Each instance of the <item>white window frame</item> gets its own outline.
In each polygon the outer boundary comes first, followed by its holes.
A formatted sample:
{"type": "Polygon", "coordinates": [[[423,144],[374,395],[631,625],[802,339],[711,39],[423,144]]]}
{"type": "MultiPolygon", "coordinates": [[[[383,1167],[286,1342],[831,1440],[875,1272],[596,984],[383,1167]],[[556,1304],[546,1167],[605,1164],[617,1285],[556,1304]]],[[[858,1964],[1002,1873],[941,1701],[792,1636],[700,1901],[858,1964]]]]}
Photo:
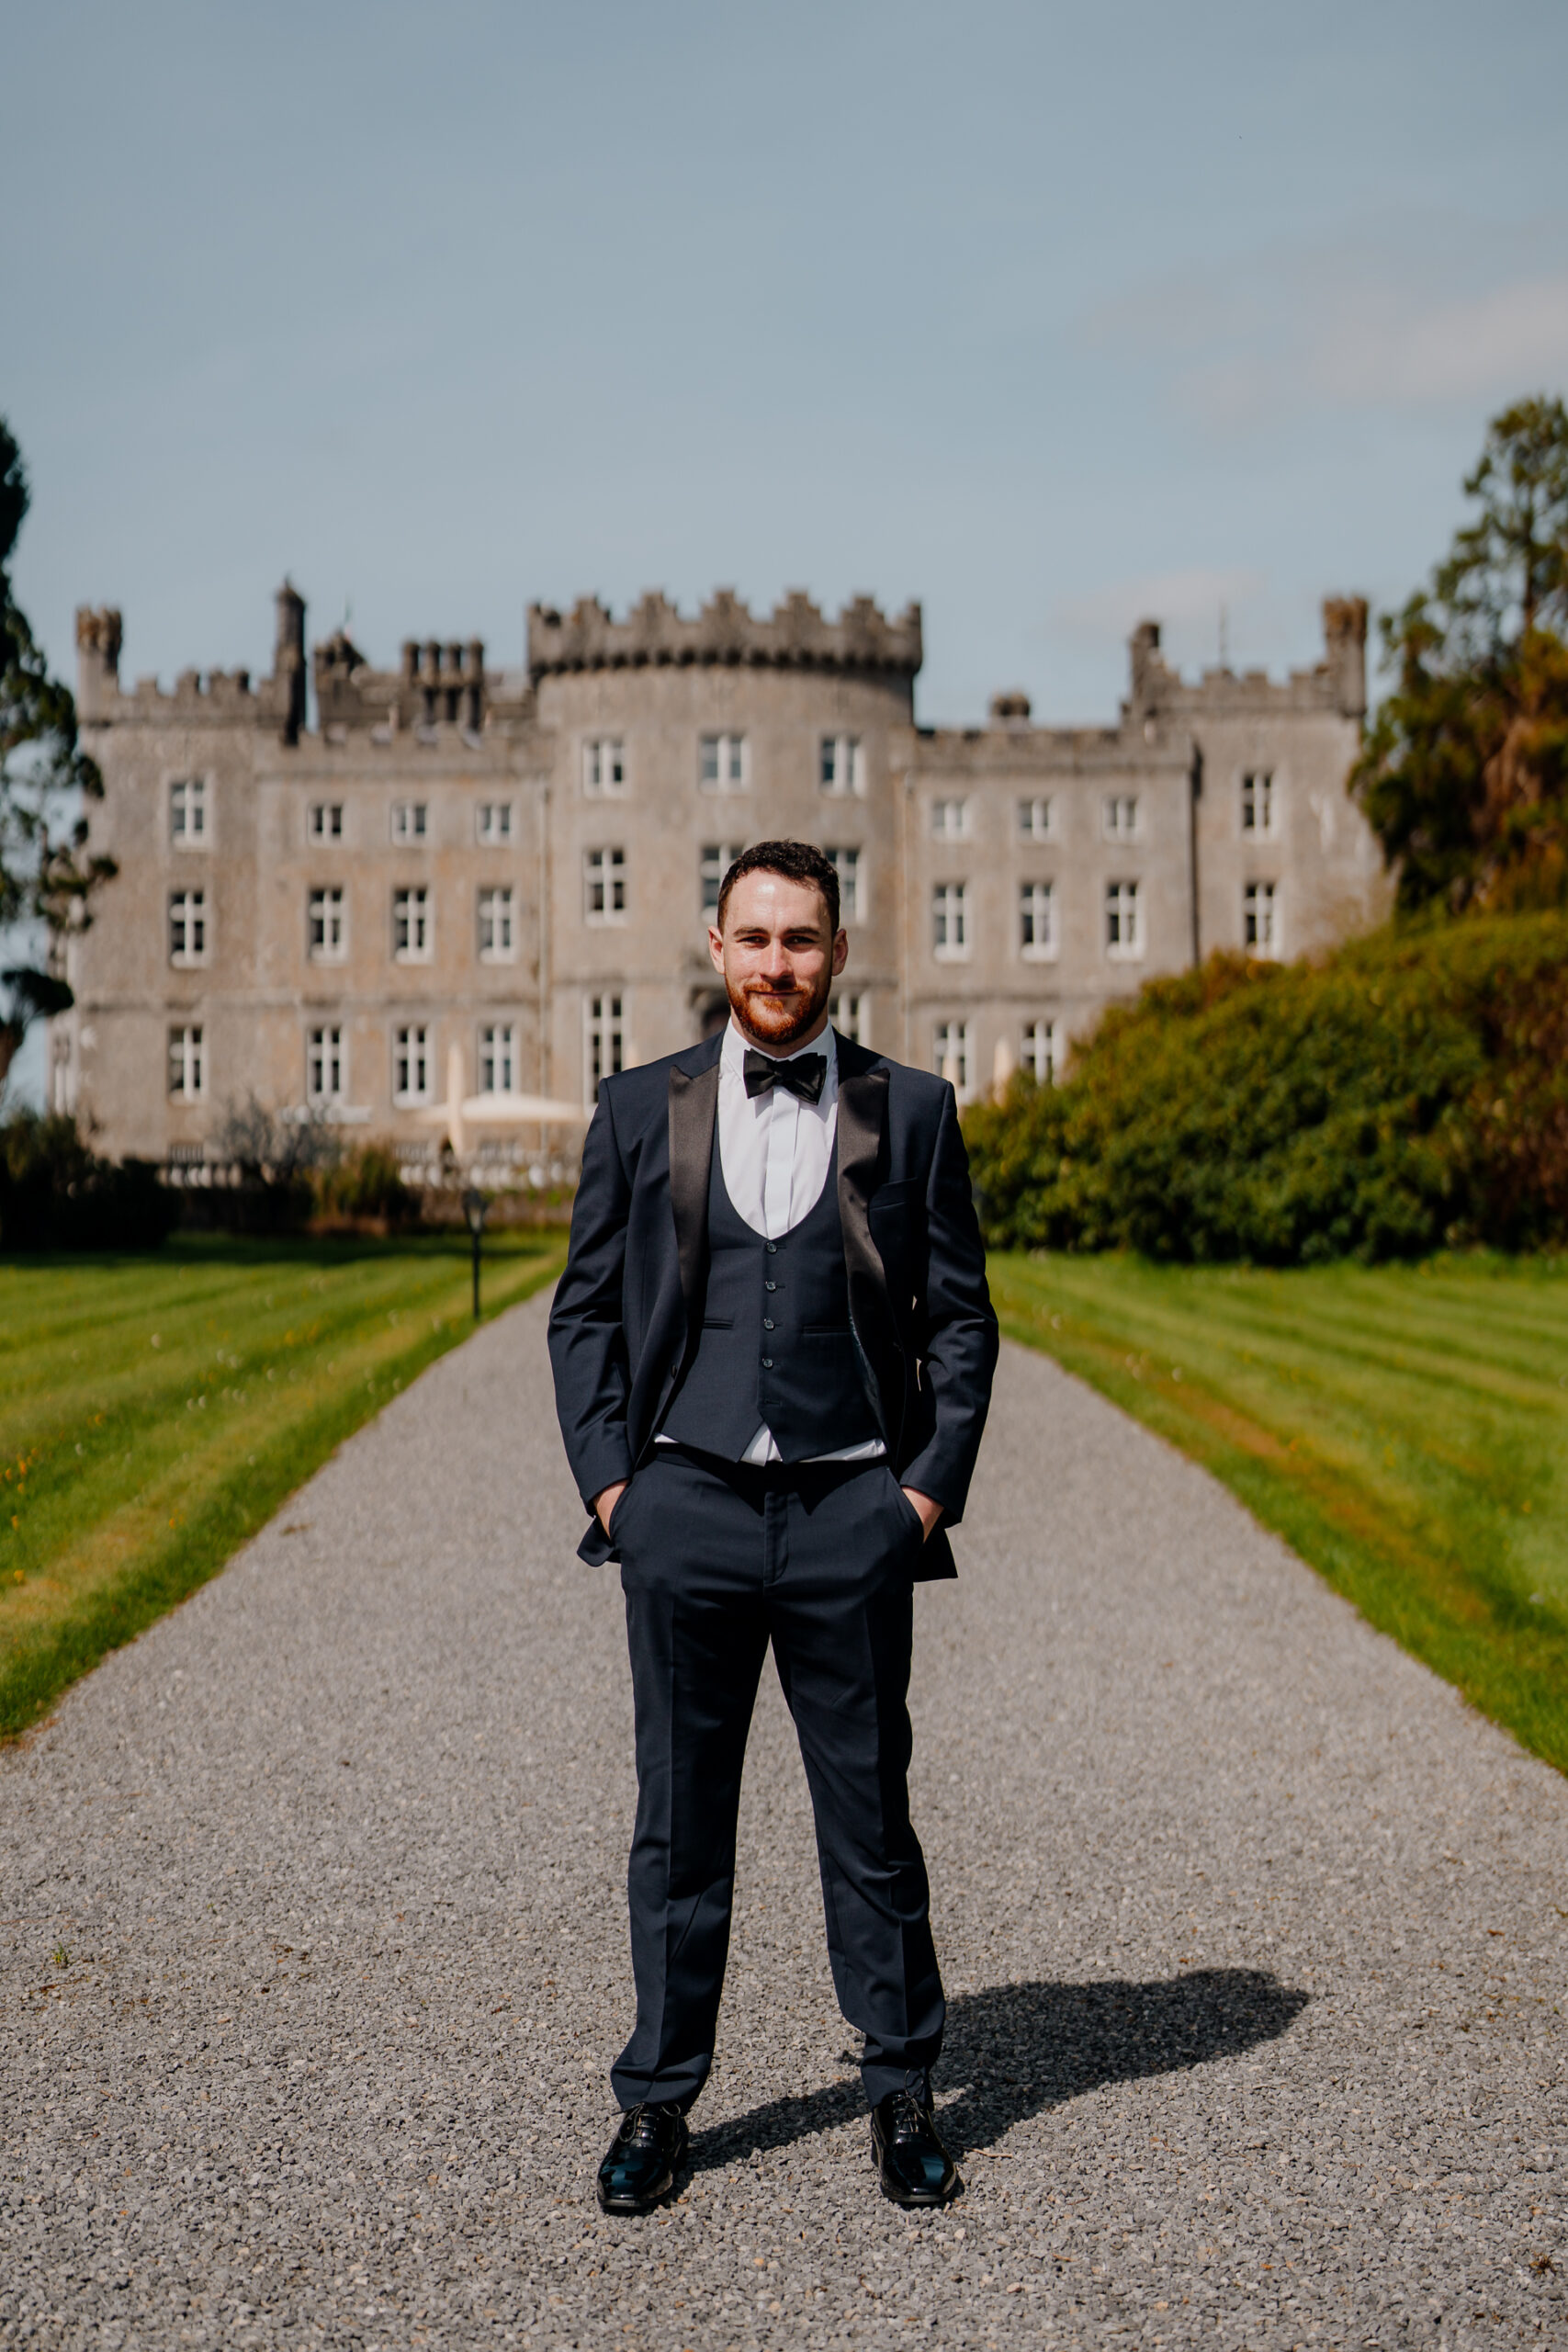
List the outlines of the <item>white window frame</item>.
{"type": "Polygon", "coordinates": [[[725,874],[740,854],[744,844],[705,842],[699,845],[699,888],[700,913],[704,922],[717,927],[717,899],[725,874]]]}
{"type": "Polygon", "coordinates": [[[969,887],[967,881],[946,881],[933,885],[931,899],[931,935],[933,958],[940,962],[967,961],[971,954],[969,887]]]}
{"type": "Polygon", "coordinates": [[[718,797],[730,797],[749,791],[750,780],[750,750],[747,735],[725,732],[700,736],[698,745],[697,777],[699,789],[707,796],[718,797]],[[710,757],[715,774],[709,776],[710,757]]]}
{"type": "Polygon", "coordinates": [[[172,847],[183,851],[202,851],[210,847],[212,796],[207,776],[190,776],[173,779],[169,786],[169,836],[172,847]]]}
{"type": "Polygon", "coordinates": [[[209,964],[211,950],[211,917],[206,888],[196,888],[170,892],[167,903],[169,963],[175,968],[198,968],[209,964]]]}
{"type": "Polygon", "coordinates": [[[188,1102],[203,1101],[207,1094],[207,1060],[204,1023],[196,1023],[171,1027],[168,1032],[168,1091],[171,1101],[188,1102]]]}
{"type": "Polygon", "coordinates": [[[1032,1072],[1039,1084],[1055,1083],[1060,1065],[1060,1046],[1059,1025],[1055,1020],[1037,1019],[1023,1024],[1021,1040],[1021,1065],[1032,1072]]]}
{"type": "Polygon", "coordinates": [[[482,1023],[478,1037],[480,1092],[509,1095],[518,1092],[518,1033],[515,1022],[482,1023]]]}
{"type": "Polygon", "coordinates": [[[1141,883],[1136,878],[1108,881],[1105,887],[1105,938],[1107,957],[1114,962],[1141,962],[1145,955],[1145,928],[1141,883]]]}
{"type": "Polygon", "coordinates": [[[834,867],[839,878],[841,924],[863,920],[868,912],[866,860],[860,845],[826,846],[824,853],[834,867]]]}
{"type": "Polygon", "coordinates": [[[420,846],[428,840],[428,802],[395,802],[390,808],[391,841],[397,846],[420,846]]]}
{"type": "Polygon", "coordinates": [[[840,734],[820,738],[818,752],[818,776],[820,791],[834,797],[863,797],[866,790],[864,751],[863,743],[858,736],[840,734]]]}
{"type": "Polygon", "coordinates": [[[970,837],[970,799],[964,795],[934,797],[931,805],[931,833],[932,839],[942,841],[962,841],[970,837]]]}
{"type": "Polygon", "coordinates": [[[1048,795],[1022,797],[1018,800],[1018,827],[1020,838],[1026,841],[1042,842],[1055,838],[1053,797],[1048,795]]]}
{"type": "Polygon", "coordinates": [[[477,893],[477,935],[479,961],[490,965],[513,963],[517,957],[516,893],[511,886],[483,885],[477,893]]]}
{"type": "Polygon", "coordinates": [[[1240,832],[1251,839],[1273,839],[1277,831],[1277,798],[1276,779],[1272,770],[1255,770],[1243,773],[1240,783],[1239,808],[1240,832]]]}
{"type": "Polygon", "coordinates": [[[392,1102],[398,1108],[416,1107],[431,1102],[433,1057],[430,1024],[423,1023],[399,1024],[392,1033],[392,1102]]]}
{"type": "Polygon", "coordinates": [[[313,842],[341,842],[344,836],[344,805],[341,802],[315,802],[309,805],[307,822],[308,838],[313,842]]]}
{"type": "Polygon", "coordinates": [[[624,737],[596,737],[584,740],[581,749],[581,770],[582,790],[585,798],[624,797],[627,787],[624,737]]]}
{"type": "Polygon", "coordinates": [[[973,1035],[971,1023],[966,1020],[943,1020],[933,1024],[933,1065],[938,1076],[946,1076],[948,1057],[954,1058],[957,1073],[953,1081],[958,1100],[964,1103],[973,1097],[973,1035]]]}
{"type": "Polygon", "coordinates": [[[1258,961],[1279,961],[1281,955],[1280,896],[1279,885],[1273,880],[1256,879],[1246,882],[1243,891],[1243,942],[1245,952],[1258,961]]]}
{"type": "Polygon", "coordinates": [[[1060,952],[1054,881],[1047,879],[1032,879],[1020,884],[1020,955],[1025,962],[1055,961],[1060,952]]]}
{"type": "Polygon", "coordinates": [[[340,1024],[326,1024],[310,1028],[307,1034],[307,1101],[314,1106],[324,1107],[341,1104],[347,1096],[347,1053],[344,1029],[340,1024]]]}
{"type": "Polygon", "coordinates": [[[348,956],[346,889],[340,886],[322,886],[312,888],[308,894],[308,956],[313,963],[342,963],[348,956]]]}
{"type": "Polygon", "coordinates": [[[624,845],[603,845],[586,849],[583,854],[584,921],[594,927],[625,923],[626,910],[626,853],[624,845]]]}
{"type": "Polygon", "coordinates": [[[600,1085],[605,1077],[618,1073],[625,1066],[624,992],[606,990],[584,998],[584,1102],[591,1105],[596,1102],[600,1085]]]}
{"type": "Polygon", "coordinates": [[[432,961],[434,920],[431,888],[424,885],[407,885],[394,890],[392,900],[392,959],[399,964],[424,964],[432,961]]]}
{"type": "Polygon", "coordinates": [[[479,802],[476,808],[476,838],[480,846],[511,846],[514,837],[514,804],[509,800],[479,802]]]}
{"type": "Polygon", "coordinates": [[[1102,819],[1105,839],[1125,842],[1139,838],[1139,795],[1122,793],[1107,795],[1103,804],[1102,819]]]}
{"type": "Polygon", "coordinates": [[[841,1035],[863,1046],[870,1047],[870,997],[864,991],[856,991],[832,999],[829,1020],[841,1035]]]}

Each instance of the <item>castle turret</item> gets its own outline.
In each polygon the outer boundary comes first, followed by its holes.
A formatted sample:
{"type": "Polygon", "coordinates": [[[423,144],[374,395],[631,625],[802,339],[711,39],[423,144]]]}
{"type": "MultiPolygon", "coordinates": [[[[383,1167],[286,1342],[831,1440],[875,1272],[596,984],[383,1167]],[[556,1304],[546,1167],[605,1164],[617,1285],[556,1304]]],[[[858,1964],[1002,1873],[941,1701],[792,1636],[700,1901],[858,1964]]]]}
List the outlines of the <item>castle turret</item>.
{"type": "Polygon", "coordinates": [[[76,698],[79,717],[87,723],[107,715],[109,705],[118,695],[118,662],[122,642],[121,613],[116,608],[94,608],[78,606],[75,616],[78,678],[76,698]]]}
{"type": "Polygon", "coordinates": [[[1338,710],[1344,717],[1360,718],[1367,709],[1366,662],[1365,655],[1369,609],[1364,597],[1325,597],[1322,608],[1325,652],[1324,668],[1333,681],[1338,710]]]}
{"type": "Polygon", "coordinates": [[[305,647],[306,604],[287,578],[276,594],[276,628],[273,677],[284,686],[282,737],[287,745],[297,744],[305,723],[307,702],[307,674],[305,647]]]}

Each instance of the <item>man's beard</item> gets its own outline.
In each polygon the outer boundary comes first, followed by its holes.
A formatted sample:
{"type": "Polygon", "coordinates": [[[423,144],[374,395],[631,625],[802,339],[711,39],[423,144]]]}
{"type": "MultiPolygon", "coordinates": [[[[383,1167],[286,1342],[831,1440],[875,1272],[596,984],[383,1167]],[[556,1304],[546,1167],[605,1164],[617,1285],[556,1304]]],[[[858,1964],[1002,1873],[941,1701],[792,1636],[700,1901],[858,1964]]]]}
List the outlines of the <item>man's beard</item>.
{"type": "Polygon", "coordinates": [[[777,1051],[785,1051],[814,1026],[829,1000],[832,982],[831,970],[827,969],[816,989],[796,989],[786,995],[751,984],[750,988],[741,987],[726,976],[726,986],[731,1009],[744,1029],[777,1051]]]}

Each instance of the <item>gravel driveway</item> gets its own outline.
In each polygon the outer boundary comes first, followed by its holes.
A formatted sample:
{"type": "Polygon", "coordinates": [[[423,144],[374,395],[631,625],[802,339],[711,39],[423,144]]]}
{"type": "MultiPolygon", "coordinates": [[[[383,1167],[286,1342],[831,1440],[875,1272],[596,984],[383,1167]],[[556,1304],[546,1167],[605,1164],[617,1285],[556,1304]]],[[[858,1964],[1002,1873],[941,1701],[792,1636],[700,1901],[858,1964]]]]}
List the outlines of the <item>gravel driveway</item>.
{"type": "Polygon", "coordinates": [[[598,2217],[592,2176],[613,2120],[605,2070],[629,2023],[622,1874],[632,1798],[627,1682],[616,1584],[572,1559],[581,1521],[554,1430],[538,1299],[447,1357],[352,1442],[216,1582],[72,1693],[51,1725],[0,1758],[0,2346],[330,2346],[897,2345],[1509,2346],[1568,2343],[1562,2052],[1568,1920],[1566,1788],[1363,1623],[1207,1478],[1042,1359],[1008,1347],[955,1586],[922,1589],[917,1612],[915,1813],[928,1849],[953,2018],[938,2096],[968,2193],[942,2216],[905,2217],[878,2199],[850,2047],[830,1996],[804,1782],[772,1678],[757,1724],[742,1820],[741,1890],[717,2072],[694,2120],[693,2171],[674,2209],[639,2223],[598,2217]]]}

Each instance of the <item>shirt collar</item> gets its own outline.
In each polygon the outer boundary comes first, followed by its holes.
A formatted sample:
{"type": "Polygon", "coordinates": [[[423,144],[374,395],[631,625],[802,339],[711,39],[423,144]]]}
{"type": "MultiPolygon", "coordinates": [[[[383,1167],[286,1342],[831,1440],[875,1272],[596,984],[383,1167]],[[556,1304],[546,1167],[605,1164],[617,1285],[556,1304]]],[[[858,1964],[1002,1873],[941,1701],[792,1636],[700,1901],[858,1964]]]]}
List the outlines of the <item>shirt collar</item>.
{"type": "MultiPolygon", "coordinates": [[[[822,1100],[826,1101],[836,1081],[836,1035],[830,1020],[823,1032],[807,1046],[798,1048],[788,1054],[770,1056],[776,1060],[795,1059],[798,1054],[825,1055],[827,1065],[822,1100]]],[[[725,1030],[721,1058],[724,1069],[733,1077],[743,1080],[744,1057],[750,1043],[741,1035],[732,1016],[725,1030]]],[[[765,1052],[767,1048],[756,1047],[752,1049],[765,1052]]]]}

